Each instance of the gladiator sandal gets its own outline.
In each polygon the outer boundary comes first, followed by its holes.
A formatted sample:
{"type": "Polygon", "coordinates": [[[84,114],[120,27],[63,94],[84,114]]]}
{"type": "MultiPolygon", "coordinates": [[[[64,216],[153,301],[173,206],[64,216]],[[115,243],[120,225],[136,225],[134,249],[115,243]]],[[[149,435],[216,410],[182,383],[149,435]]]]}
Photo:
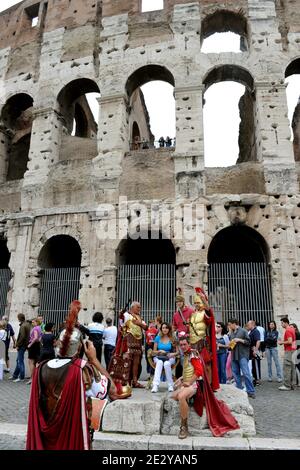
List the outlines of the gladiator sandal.
{"type": "Polygon", "coordinates": [[[178,436],[179,439],[183,439],[187,438],[189,434],[188,429],[188,427],[187,418],[185,419],[181,419],[181,423],[180,430],[178,436]]]}

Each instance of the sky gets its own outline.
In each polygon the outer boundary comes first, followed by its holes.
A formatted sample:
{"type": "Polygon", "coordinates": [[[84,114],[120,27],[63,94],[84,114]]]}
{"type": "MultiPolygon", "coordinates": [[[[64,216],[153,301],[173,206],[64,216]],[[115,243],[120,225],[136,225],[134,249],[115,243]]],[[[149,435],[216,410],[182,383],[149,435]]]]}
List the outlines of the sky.
{"type": "MultiPolygon", "coordinates": [[[[244,87],[238,83],[232,82],[223,82],[211,86],[205,94],[205,104],[203,110],[204,126],[205,166],[223,166],[234,165],[238,156],[238,139],[239,121],[238,102],[244,91],[244,87]]],[[[149,114],[151,129],[157,141],[160,136],[175,138],[175,102],[171,85],[163,82],[150,82],[142,87],[149,114]]],[[[207,53],[217,51],[222,52],[231,51],[239,53],[239,37],[231,33],[223,33],[208,37],[203,45],[202,52],[207,53]]],[[[286,80],[287,86],[288,115],[291,123],[294,110],[300,95],[300,75],[293,75],[286,80]]],[[[143,10],[148,11],[162,8],[163,0],[143,0],[143,10]]],[[[98,120],[98,105],[92,93],[88,98],[97,123],[98,120]]],[[[0,12],[20,2],[18,0],[0,0],[0,12]]]]}

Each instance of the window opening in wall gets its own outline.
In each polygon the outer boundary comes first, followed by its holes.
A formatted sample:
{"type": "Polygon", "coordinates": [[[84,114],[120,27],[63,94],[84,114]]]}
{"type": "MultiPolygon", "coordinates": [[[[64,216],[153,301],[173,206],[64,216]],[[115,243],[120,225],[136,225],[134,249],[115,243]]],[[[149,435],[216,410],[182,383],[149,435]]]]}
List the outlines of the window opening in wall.
{"type": "Polygon", "coordinates": [[[81,159],[89,159],[94,158],[97,154],[98,113],[99,104],[97,100],[100,96],[100,91],[98,85],[93,80],[82,78],[70,82],[61,90],[58,96],[58,104],[59,112],[62,118],[63,128],[63,137],[61,143],[60,160],[81,159]]]}
{"type": "Polygon", "coordinates": [[[142,0],[142,7],[141,11],[144,12],[146,12],[160,10],[164,9],[164,0],[142,0]]]}
{"type": "Polygon", "coordinates": [[[237,161],[239,154],[239,130],[241,121],[239,109],[239,103],[241,98],[245,92],[245,86],[235,82],[220,82],[209,87],[204,96],[204,106],[203,110],[204,132],[205,166],[210,167],[224,167],[234,165],[237,161]]]}
{"type": "Polygon", "coordinates": [[[237,34],[230,32],[225,32],[223,33],[217,33],[213,34],[204,40],[202,45],[201,52],[206,53],[214,53],[233,52],[238,53],[242,52],[241,47],[241,37],[237,34]]]}
{"type": "Polygon", "coordinates": [[[89,108],[85,110],[79,103],[75,103],[73,126],[71,134],[72,136],[83,137],[97,138],[97,133],[99,113],[99,105],[97,100],[101,96],[97,93],[90,93],[84,95],[85,101],[88,107],[89,108]],[[88,116],[93,120],[93,129],[89,129],[88,116]]]}
{"type": "Polygon", "coordinates": [[[5,156],[0,167],[0,181],[9,181],[22,179],[27,169],[33,118],[33,99],[27,94],[20,93],[8,99],[2,110],[0,122],[2,129],[2,134],[1,143],[3,140],[3,149],[5,156]]]}
{"type": "Polygon", "coordinates": [[[288,115],[290,124],[291,132],[291,140],[293,143],[295,160],[300,162],[300,58],[290,64],[286,71],[286,77],[285,82],[287,86],[286,88],[288,111],[288,115]]]}
{"type": "Polygon", "coordinates": [[[243,52],[248,49],[248,30],[247,19],[242,14],[226,10],[219,10],[214,13],[205,17],[202,22],[201,33],[201,42],[202,46],[201,51],[204,53],[243,52]]]}
{"type": "Polygon", "coordinates": [[[26,8],[25,11],[29,20],[31,24],[31,27],[33,27],[37,26],[39,19],[39,10],[40,4],[38,3],[36,4],[26,8]]]}
{"type": "Polygon", "coordinates": [[[33,27],[37,26],[39,18],[37,17],[39,16],[32,18],[32,24],[31,22],[32,26],[33,27]]]}
{"type": "Polygon", "coordinates": [[[156,148],[169,147],[175,147],[175,110],[174,87],[165,82],[159,81],[154,81],[143,85],[140,89],[143,95],[146,108],[146,120],[148,116],[150,129],[149,130],[152,136],[153,144],[156,148]]]}

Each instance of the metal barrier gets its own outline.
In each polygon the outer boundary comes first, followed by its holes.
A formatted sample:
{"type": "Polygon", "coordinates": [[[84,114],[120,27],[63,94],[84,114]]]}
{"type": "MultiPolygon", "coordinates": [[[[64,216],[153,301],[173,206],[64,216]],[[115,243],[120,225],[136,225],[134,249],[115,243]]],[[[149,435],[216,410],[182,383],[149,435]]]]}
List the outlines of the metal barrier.
{"type": "Polygon", "coordinates": [[[5,316],[5,311],[7,304],[7,296],[9,288],[9,284],[11,277],[11,270],[8,268],[3,268],[5,269],[0,269],[0,317],[1,319],[4,314],[5,316]]]}
{"type": "Polygon", "coordinates": [[[80,267],[73,267],[71,268],[50,268],[43,270],[41,278],[40,305],[39,312],[44,318],[44,323],[53,322],[57,328],[63,323],[68,312],[70,302],[79,298],[80,280],[80,267]]]}
{"type": "Polygon", "coordinates": [[[233,317],[239,319],[241,327],[251,319],[259,321],[262,326],[266,328],[268,322],[273,318],[273,308],[271,282],[269,266],[265,263],[213,263],[209,265],[208,274],[208,285],[210,305],[213,307],[216,318],[219,321],[227,322],[229,317],[233,317]]]}
{"type": "Polygon", "coordinates": [[[147,324],[151,318],[155,318],[157,315],[161,315],[164,321],[171,322],[175,308],[176,282],[176,270],[175,265],[163,264],[165,265],[122,265],[118,267],[117,282],[116,313],[125,306],[129,299],[139,301],[142,307],[141,316],[147,324]]]}

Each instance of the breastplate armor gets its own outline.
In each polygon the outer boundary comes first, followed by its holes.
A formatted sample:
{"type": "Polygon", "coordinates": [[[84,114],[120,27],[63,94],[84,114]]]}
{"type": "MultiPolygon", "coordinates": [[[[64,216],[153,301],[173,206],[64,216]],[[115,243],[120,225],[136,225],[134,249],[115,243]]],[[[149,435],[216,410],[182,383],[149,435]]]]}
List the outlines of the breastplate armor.
{"type": "Polygon", "coordinates": [[[131,319],[127,321],[126,324],[127,333],[131,333],[136,339],[142,339],[142,330],[140,326],[134,324],[132,320],[131,319]]]}
{"type": "Polygon", "coordinates": [[[204,320],[205,311],[200,311],[200,312],[196,312],[192,314],[190,321],[191,322],[190,331],[190,343],[193,344],[197,343],[200,339],[204,339],[206,335],[206,324],[204,320]]]}
{"type": "Polygon", "coordinates": [[[184,354],[183,369],[183,381],[189,381],[192,377],[194,374],[194,368],[189,359],[189,355],[184,354]]]}

